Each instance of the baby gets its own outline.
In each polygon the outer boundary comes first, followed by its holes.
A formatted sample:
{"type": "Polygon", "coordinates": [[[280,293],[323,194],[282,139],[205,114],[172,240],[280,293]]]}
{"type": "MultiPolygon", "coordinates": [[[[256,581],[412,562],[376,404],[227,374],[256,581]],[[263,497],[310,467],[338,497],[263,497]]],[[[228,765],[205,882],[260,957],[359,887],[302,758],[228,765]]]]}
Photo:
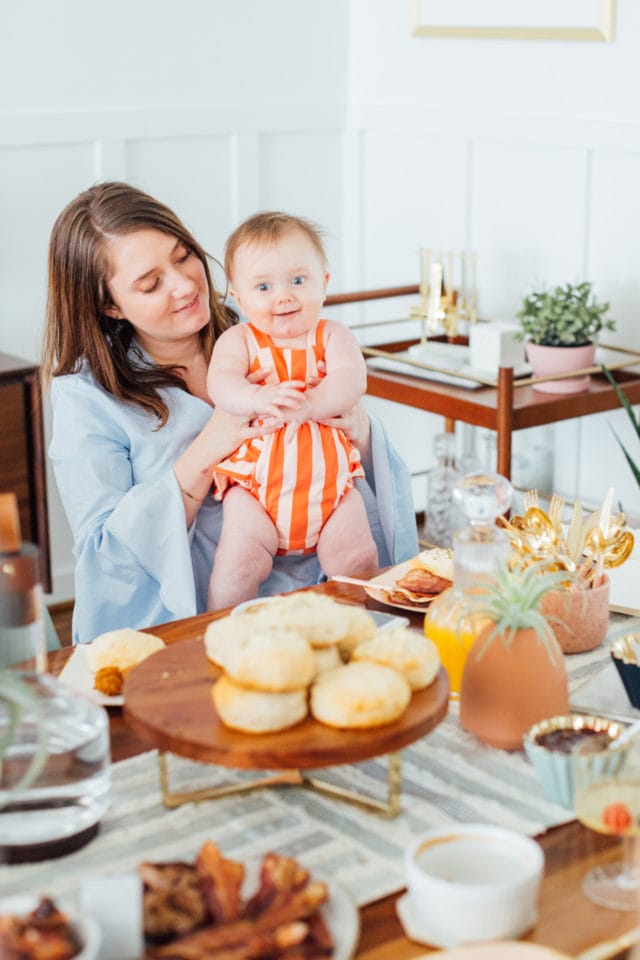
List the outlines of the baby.
{"type": "Polygon", "coordinates": [[[223,527],[208,591],[208,609],[218,609],[255,597],[262,581],[269,575],[275,553],[308,553],[316,551],[325,576],[365,574],[377,569],[377,550],[370,530],[363,499],[354,486],[354,478],[364,476],[359,453],[343,431],[322,422],[349,412],[366,390],[366,366],[355,338],[342,324],[319,317],[329,277],[325,253],[318,228],[309,221],[278,212],[262,212],[248,219],[235,230],[226,244],[225,265],[232,296],[249,321],[227,329],[216,342],[208,373],[208,391],[215,405],[232,414],[253,418],[278,429],[248,441],[214,469],[216,496],[223,498],[223,527]],[[270,370],[262,384],[250,384],[246,374],[259,369],[270,370]]]}

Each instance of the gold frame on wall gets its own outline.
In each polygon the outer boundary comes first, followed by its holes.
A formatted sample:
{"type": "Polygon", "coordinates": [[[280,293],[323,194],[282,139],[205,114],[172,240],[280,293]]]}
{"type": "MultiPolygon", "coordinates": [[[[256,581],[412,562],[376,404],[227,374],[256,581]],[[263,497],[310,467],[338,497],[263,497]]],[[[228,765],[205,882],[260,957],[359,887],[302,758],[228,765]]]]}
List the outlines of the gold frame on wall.
{"type": "Polygon", "coordinates": [[[421,21],[422,0],[410,0],[411,32],[414,36],[457,38],[463,37],[501,39],[592,41],[613,42],[615,31],[615,0],[599,0],[598,25],[579,27],[541,26],[508,26],[468,24],[468,25],[427,24],[421,21]]]}

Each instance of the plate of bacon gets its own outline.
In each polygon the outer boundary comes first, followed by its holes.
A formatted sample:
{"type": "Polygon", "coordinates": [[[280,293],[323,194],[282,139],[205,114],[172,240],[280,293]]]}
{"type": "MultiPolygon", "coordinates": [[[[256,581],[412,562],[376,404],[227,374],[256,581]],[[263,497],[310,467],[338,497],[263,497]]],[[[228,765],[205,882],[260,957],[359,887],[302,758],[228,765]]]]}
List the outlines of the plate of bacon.
{"type": "Polygon", "coordinates": [[[146,947],[145,960],[169,960],[173,958],[243,960],[265,956],[276,960],[299,956],[309,960],[351,960],[359,938],[359,913],[349,894],[334,880],[312,875],[295,860],[272,852],[265,854],[261,861],[252,860],[246,865],[224,857],[214,842],[206,841],[192,863],[141,863],[138,869],[143,885],[143,910],[146,947]]]}
{"type": "Polygon", "coordinates": [[[364,587],[366,593],[373,599],[383,604],[407,610],[426,610],[431,601],[446,589],[453,585],[453,550],[442,548],[433,548],[422,552],[415,557],[391,568],[378,576],[371,579],[364,587]]]}

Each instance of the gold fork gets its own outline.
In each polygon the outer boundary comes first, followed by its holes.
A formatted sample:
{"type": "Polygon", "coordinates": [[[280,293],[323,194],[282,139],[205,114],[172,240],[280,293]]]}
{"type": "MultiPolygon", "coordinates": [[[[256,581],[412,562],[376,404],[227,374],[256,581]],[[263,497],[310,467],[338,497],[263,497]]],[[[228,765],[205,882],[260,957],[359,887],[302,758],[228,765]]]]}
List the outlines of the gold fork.
{"type": "Polygon", "coordinates": [[[562,526],[563,514],[565,502],[565,497],[553,492],[550,502],[549,509],[549,517],[557,533],[560,535],[562,534],[562,526]]]}
{"type": "Polygon", "coordinates": [[[525,510],[529,509],[533,507],[538,507],[539,503],[538,498],[538,492],[534,489],[524,491],[523,496],[523,503],[525,510]]]}

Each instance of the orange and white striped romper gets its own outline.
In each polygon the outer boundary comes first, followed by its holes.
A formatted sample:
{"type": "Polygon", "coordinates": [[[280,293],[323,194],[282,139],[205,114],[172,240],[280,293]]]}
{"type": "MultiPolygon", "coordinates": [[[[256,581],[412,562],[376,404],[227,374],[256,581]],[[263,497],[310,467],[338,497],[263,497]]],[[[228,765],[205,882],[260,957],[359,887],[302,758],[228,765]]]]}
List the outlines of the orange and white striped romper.
{"type": "MultiPolygon", "coordinates": [[[[312,421],[299,424],[287,424],[272,434],[248,440],[229,457],[216,466],[214,473],[215,497],[221,500],[227,486],[236,483],[242,485],[258,499],[276,526],[278,538],[278,553],[308,553],[314,551],[323,526],[345,493],[353,487],[354,478],[364,476],[359,453],[343,431],[312,421]]],[[[306,347],[297,349],[276,346],[270,337],[249,323],[245,323],[250,360],[250,372],[263,367],[272,370],[264,382],[271,383],[293,380],[305,381],[312,376],[319,376],[317,364],[324,359],[325,320],[321,320],[307,334],[306,347]]]]}

